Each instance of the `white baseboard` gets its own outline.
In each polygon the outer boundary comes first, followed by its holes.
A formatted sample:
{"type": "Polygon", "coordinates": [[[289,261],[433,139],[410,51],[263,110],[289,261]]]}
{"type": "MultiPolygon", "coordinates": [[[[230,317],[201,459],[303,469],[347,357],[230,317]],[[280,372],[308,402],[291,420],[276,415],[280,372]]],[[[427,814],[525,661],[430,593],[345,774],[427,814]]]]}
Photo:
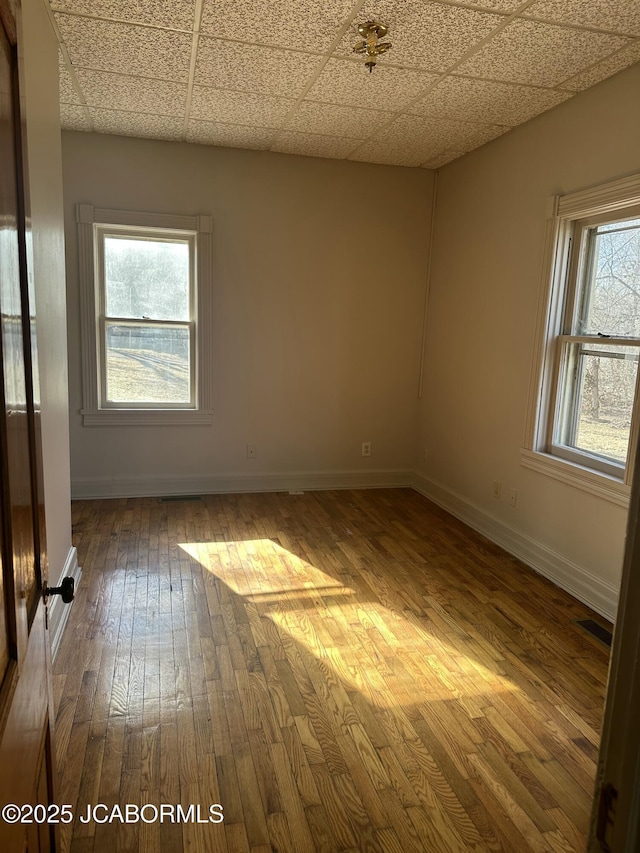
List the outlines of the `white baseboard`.
{"type": "Polygon", "coordinates": [[[414,489],[520,560],[610,621],[615,619],[619,592],[617,588],[585,570],[580,566],[501,520],[489,514],[443,486],[416,472],[412,484],[414,489]]]}
{"type": "Polygon", "coordinates": [[[225,493],[285,491],[411,487],[413,479],[412,471],[376,470],[371,471],[289,472],[285,473],[229,474],[217,476],[201,475],[154,478],[142,477],[112,477],[76,478],[71,482],[72,499],[182,495],[196,495],[225,493]]]}
{"type": "MultiPolygon", "coordinates": [[[[70,611],[70,605],[63,602],[61,596],[56,595],[49,598],[49,632],[51,640],[52,659],[56,656],[70,611]]],[[[82,572],[78,564],[76,547],[71,547],[68,554],[63,570],[58,581],[54,582],[50,577],[49,582],[51,586],[59,585],[63,578],[69,576],[74,578],[76,590],[79,584],[82,572]]]]}

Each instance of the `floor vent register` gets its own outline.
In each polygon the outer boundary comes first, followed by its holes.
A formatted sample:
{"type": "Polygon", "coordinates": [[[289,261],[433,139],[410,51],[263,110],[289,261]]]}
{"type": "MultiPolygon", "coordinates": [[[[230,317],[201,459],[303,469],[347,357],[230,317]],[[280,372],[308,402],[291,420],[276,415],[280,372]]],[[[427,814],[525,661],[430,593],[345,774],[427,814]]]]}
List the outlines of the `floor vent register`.
{"type": "Polygon", "coordinates": [[[612,632],[590,619],[583,620],[578,620],[576,624],[583,628],[593,636],[609,647],[611,646],[612,638],[612,632]]]}

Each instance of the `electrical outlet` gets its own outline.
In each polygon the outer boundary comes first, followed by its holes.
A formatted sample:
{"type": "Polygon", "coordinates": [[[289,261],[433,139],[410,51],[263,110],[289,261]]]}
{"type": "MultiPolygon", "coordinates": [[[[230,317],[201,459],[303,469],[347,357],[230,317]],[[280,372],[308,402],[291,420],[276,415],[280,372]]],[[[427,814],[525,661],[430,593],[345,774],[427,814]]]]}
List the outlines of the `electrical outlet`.
{"type": "Polygon", "coordinates": [[[502,484],[498,481],[493,481],[492,487],[493,495],[495,499],[499,500],[501,496],[501,490],[502,484]]]}
{"type": "Polygon", "coordinates": [[[516,507],[517,503],[517,489],[513,488],[510,490],[509,497],[509,505],[513,507],[516,507]]]}
{"type": "Polygon", "coordinates": [[[365,457],[370,457],[371,455],[372,443],[369,441],[365,441],[367,442],[362,442],[362,456],[365,457]]]}
{"type": "Polygon", "coordinates": [[[257,446],[248,444],[246,448],[247,456],[248,459],[252,459],[256,458],[256,447],[257,446]]]}

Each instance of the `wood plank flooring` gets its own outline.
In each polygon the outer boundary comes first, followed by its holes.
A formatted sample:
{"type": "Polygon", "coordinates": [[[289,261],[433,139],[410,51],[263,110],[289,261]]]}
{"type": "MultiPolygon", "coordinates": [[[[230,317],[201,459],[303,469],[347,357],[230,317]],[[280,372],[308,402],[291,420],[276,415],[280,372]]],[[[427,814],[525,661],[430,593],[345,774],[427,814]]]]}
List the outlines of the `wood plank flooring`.
{"type": "Polygon", "coordinates": [[[225,822],[79,822],[63,828],[63,849],[75,853],[183,853],[303,853],[345,851],[460,853],[487,851],[576,853],[585,847],[607,674],[608,650],[573,622],[596,615],[411,490],[394,490],[215,496],[166,503],[154,498],[75,502],[74,536],[84,574],[54,668],[61,803],[71,804],[77,817],[91,805],[200,805],[203,821],[211,804],[221,804],[225,822]]]}

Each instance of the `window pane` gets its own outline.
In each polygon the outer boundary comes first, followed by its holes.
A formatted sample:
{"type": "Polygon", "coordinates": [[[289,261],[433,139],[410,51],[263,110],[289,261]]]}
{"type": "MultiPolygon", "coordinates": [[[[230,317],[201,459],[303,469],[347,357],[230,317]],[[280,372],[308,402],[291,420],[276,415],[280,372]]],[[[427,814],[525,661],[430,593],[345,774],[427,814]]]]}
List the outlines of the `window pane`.
{"type": "Polygon", "coordinates": [[[560,443],[570,447],[613,460],[624,464],[627,456],[638,361],[638,349],[634,347],[618,347],[581,344],[570,344],[563,386],[564,410],[560,425],[560,443]]]}
{"type": "Polygon", "coordinates": [[[191,403],[190,362],[190,330],[182,327],[121,325],[108,323],[106,330],[106,389],[107,401],[113,403],[180,403],[187,404],[191,403]]]}
{"type": "Polygon", "coordinates": [[[589,230],[589,240],[582,295],[579,306],[580,316],[576,331],[581,334],[604,334],[616,336],[640,336],[640,220],[636,219],[604,225],[589,230]]]}
{"type": "Polygon", "coordinates": [[[640,217],[635,219],[628,220],[621,222],[608,223],[598,226],[597,231],[600,233],[620,230],[621,228],[634,227],[640,227],[640,217]]]}
{"type": "Polygon", "coordinates": [[[172,241],[109,236],[104,239],[105,282],[106,298],[106,315],[112,317],[189,320],[189,243],[185,241],[176,242],[172,241]]]}

